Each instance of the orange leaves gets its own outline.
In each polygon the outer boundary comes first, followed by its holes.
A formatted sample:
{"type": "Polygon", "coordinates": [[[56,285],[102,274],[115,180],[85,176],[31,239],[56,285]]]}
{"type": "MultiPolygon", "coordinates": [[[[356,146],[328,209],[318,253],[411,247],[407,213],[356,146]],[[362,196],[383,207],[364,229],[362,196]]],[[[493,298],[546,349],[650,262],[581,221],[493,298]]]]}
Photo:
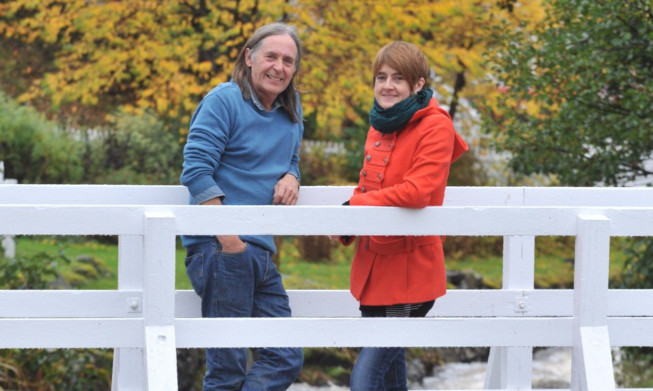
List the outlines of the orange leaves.
{"type": "Polygon", "coordinates": [[[23,93],[23,99],[48,98],[55,105],[73,102],[109,112],[117,107],[152,108],[164,117],[189,118],[200,98],[218,83],[228,80],[237,52],[256,28],[268,22],[283,20],[297,27],[305,49],[300,80],[305,114],[316,113],[318,136],[338,135],[344,125],[366,123],[366,112],[372,104],[371,67],[375,54],[384,45],[394,40],[405,40],[417,44],[426,54],[433,70],[434,81],[445,106],[450,102],[456,77],[462,72],[467,80],[466,87],[456,93],[463,97],[491,91],[487,86],[488,65],[481,54],[493,43],[486,41],[486,28],[503,21],[534,20],[542,12],[539,0],[519,3],[512,14],[500,9],[493,0],[395,0],[389,1],[347,0],[194,1],[188,0],[132,1],[40,0],[13,0],[0,3],[0,36],[41,45],[54,52],[54,62],[45,74],[31,76],[39,82],[23,93]]]}
{"type": "Polygon", "coordinates": [[[90,2],[83,0],[70,0],[64,3],[52,0],[35,1],[14,0],[7,4],[0,4],[0,10],[5,16],[0,18],[0,33],[5,38],[19,39],[27,43],[38,42],[55,50],[54,68],[45,74],[40,84],[31,86],[22,96],[27,99],[48,98],[55,107],[67,102],[78,102],[89,107],[101,105],[109,111],[120,106],[139,108],[152,107],[163,117],[183,117],[191,113],[198,100],[219,81],[225,81],[240,47],[262,19],[277,19],[279,15],[269,13],[268,7],[278,6],[282,1],[273,1],[263,6],[254,1],[239,1],[207,2],[205,7],[201,2],[168,0],[159,2],[135,0],[127,1],[90,2]]]}

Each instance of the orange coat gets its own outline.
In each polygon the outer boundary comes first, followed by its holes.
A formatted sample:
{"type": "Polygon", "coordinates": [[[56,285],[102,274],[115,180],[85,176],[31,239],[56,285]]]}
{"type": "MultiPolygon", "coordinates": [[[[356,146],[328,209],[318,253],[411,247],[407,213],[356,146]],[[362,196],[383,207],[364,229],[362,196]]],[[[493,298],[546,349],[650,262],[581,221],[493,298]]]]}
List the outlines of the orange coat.
{"type": "MultiPolygon", "coordinates": [[[[373,128],[369,129],[365,146],[365,156],[358,186],[349,201],[350,205],[387,206],[414,208],[442,205],[447,180],[451,163],[467,150],[468,146],[455,131],[449,114],[439,107],[436,100],[432,99],[427,107],[418,111],[402,130],[385,135],[373,128]]],[[[364,236],[359,240],[352,265],[350,280],[350,292],[363,305],[388,305],[429,301],[446,294],[446,277],[441,239],[439,236],[364,236]]]]}

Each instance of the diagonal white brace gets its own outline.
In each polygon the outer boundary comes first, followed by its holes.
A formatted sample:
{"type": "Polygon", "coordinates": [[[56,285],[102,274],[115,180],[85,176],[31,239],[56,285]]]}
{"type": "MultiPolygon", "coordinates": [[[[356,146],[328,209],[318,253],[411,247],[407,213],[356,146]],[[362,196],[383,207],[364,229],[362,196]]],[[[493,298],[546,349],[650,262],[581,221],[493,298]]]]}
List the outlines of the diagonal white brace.
{"type": "Polygon", "coordinates": [[[611,391],[615,390],[614,371],[612,361],[610,346],[609,334],[607,326],[601,326],[597,327],[581,327],[580,332],[580,347],[582,359],[583,378],[580,387],[583,390],[596,390],[611,391]]]}
{"type": "Polygon", "coordinates": [[[174,326],[147,326],[145,329],[145,365],[147,369],[145,389],[149,391],[176,391],[178,383],[176,361],[176,347],[174,326]]]}
{"type": "Polygon", "coordinates": [[[610,221],[607,217],[600,215],[578,215],[575,257],[574,284],[574,342],[572,356],[572,369],[571,390],[576,391],[604,390],[609,391],[615,389],[614,373],[611,358],[609,334],[607,327],[607,305],[608,297],[610,221]]]}

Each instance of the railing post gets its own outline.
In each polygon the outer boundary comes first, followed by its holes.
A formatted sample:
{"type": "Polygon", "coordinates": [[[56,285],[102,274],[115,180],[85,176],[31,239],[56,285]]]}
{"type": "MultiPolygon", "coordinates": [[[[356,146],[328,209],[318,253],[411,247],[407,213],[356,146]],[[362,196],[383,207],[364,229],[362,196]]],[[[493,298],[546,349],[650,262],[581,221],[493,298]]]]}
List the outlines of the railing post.
{"type": "MultiPolygon", "coordinates": [[[[130,290],[142,292],[144,279],[144,240],[142,235],[120,235],[118,247],[118,290],[130,290]]],[[[141,391],[145,382],[144,363],[144,350],[140,348],[123,348],[114,350],[112,381],[112,391],[141,391]]],[[[125,312],[142,313],[142,305],[141,296],[130,299],[125,305],[125,312]]]]}
{"type": "MultiPolygon", "coordinates": [[[[532,347],[491,347],[485,382],[485,389],[504,389],[509,388],[530,389],[532,385],[532,347]]],[[[535,238],[531,236],[505,236],[504,240],[503,261],[503,289],[520,290],[532,290],[534,286],[534,256],[535,238]]],[[[515,311],[524,314],[528,312],[528,296],[520,294],[515,300],[515,311]]]]}
{"type": "Polygon", "coordinates": [[[145,350],[146,382],[145,389],[149,391],[176,391],[178,387],[176,361],[176,349],[174,319],[175,315],[175,222],[174,217],[171,213],[163,212],[146,212],[145,217],[144,258],[143,313],[145,350]]]}
{"type": "MultiPolygon", "coordinates": [[[[4,254],[5,258],[12,259],[15,257],[15,242],[13,236],[8,235],[4,236],[0,235],[1,240],[2,238],[1,244],[4,250],[4,254]]],[[[4,162],[0,160],[0,184],[17,184],[17,179],[5,179],[4,174],[4,162]]]]}
{"type": "Polygon", "coordinates": [[[609,255],[610,221],[606,216],[586,216],[580,215],[578,219],[578,227],[575,250],[574,291],[574,342],[572,356],[572,369],[571,390],[576,391],[609,390],[615,390],[614,370],[611,356],[609,334],[607,324],[607,308],[609,273],[609,255]]]}
{"type": "Polygon", "coordinates": [[[15,254],[16,248],[15,241],[13,236],[8,235],[6,236],[2,236],[2,242],[1,240],[2,247],[4,250],[4,257],[8,259],[12,259],[15,258],[15,254]]]}

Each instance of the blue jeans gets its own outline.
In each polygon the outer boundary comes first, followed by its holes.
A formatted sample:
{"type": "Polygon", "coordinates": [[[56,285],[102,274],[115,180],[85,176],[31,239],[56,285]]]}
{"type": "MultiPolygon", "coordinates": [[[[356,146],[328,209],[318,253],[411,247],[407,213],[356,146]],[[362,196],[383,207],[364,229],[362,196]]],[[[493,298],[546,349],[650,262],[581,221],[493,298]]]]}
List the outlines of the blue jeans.
{"type": "MultiPolygon", "coordinates": [[[[195,291],[202,298],[202,317],[290,317],[291,313],[287,294],[283,286],[281,277],[272,260],[272,255],[270,251],[249,243],[244,251],[239,253],[221,253],[218,241],[210,241],[196,244],[188,247],[185,262],[188,276],[195,291]]],[[[204,375],[203,391],[232,390],[255,391],[270,390],[286,390],[298,375],[301,370],[303,359],[302,348],[292,348],[258,349],[258,358],[250,370],[246,372],[247,358],[246,349],[208,348],[206,352],[207,371],[204,375]]]]}
{"type": "MultiPolygon", "coordinates": [[[[351,391],[374,391],[407,390],[405,349],[398,347],[379,348],[371,347],[363,347],[355,364],[352,373],[350,383],[351,391]]],[[[362,317],[372,317],[372,316],[362,311],[362,317]]]]}
{"type": "MultiPolygon", "coordinates": [[[[363,347],[353,369],[350,382],[351,391],[374,391],[407,390],[405,349],[400,347],[377,348],[373,347],[363,347]]],[[[433,301],[415,304],[415,308],[392,312],[390,316],[409,317],[425,317],[435,302],[433,301]]],[[[396,306],[403,307],[402,303],[395,306],[361,306],[362,317],[387,317],[387,311],[396,306]]]]}
{"type": "Polygon", "coordinates": [[[365,390],[374,391],[407,390],[405,352],[405,348],[380,348],[364,347],[361,351],[352,372],[350,385],[352,391],[361,391],[365,390]]]}

